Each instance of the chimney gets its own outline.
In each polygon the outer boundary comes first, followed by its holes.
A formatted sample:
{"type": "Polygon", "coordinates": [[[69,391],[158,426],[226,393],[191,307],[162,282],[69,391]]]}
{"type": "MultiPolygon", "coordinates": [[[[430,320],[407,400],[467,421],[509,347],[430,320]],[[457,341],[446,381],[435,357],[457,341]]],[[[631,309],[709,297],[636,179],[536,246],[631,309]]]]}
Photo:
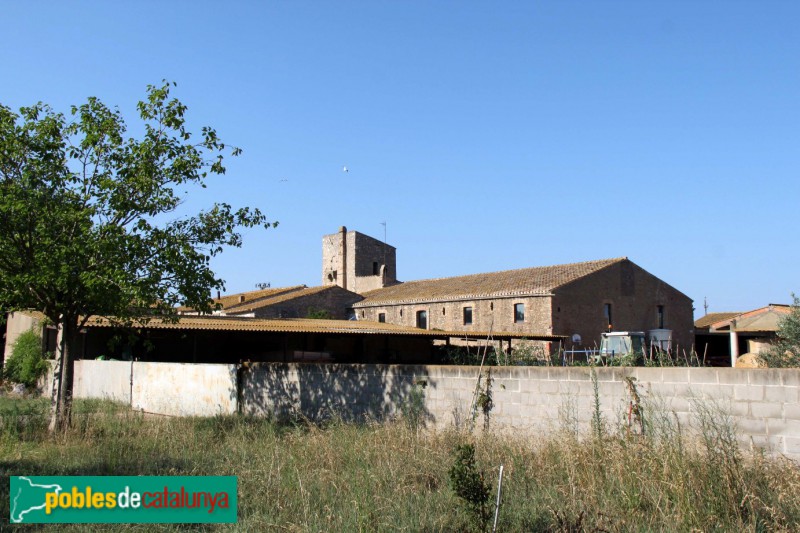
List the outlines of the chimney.
{"type": "Polygon", "coordinates": [[[239,298],[239,303],[244,303],[245,299],[245,295],[240,295],[239,298]]]}
{"type": "Polygon", "coordinates": [[[221,299],[221,294],[219,290],[217,292],[217,300],[221,299]]]}

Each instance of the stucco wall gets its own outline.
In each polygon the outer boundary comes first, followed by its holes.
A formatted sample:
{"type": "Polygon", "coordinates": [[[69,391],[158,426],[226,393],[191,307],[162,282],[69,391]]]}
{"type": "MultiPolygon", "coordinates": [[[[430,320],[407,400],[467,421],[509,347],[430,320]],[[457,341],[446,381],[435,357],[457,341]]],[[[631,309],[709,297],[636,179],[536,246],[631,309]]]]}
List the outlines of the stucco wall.
{"type": "Polygon", "coordinates": [[[25,313],[15,312],[9,315],[7,322],[7,326],[5,344],[5,357],[7,359],[11,355],[13,346],[19,336],[24,332],[33,329],[41,338],[42,332],[42,321],[25,313]]]}
{"type": "Polygon", "coordinates": [[[73,395],[77,398],[96,398],[105,399],[131,404],[131,392],[132,362],[124,361],[78,360],[75,364],[73,395]]]}
{"type": "Polygon", "coordinates": [[[237,410],[236,365],[160,363],[135,362],[133,366],[133,382],[131,396],[131,404],[133,408],[152,413],[177,416],[212,416],[220,414],[234,414],[237,410]]]}

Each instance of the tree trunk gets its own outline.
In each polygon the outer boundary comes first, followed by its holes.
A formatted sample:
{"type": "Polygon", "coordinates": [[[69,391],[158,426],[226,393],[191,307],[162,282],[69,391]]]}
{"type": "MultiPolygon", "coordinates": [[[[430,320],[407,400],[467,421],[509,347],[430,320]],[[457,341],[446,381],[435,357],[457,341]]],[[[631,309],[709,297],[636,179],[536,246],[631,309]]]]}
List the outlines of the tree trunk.
{"type": "Polygon", "coordinates": [[[72,396],[74,367],[72,354],[77,326],[77,320],[62,316],[57,326],[56,364],[54,370],[53,388],[51,394],[51,411],[49,429],[51,433],[62,431],[69,427],[71,419],[72,396]]]}

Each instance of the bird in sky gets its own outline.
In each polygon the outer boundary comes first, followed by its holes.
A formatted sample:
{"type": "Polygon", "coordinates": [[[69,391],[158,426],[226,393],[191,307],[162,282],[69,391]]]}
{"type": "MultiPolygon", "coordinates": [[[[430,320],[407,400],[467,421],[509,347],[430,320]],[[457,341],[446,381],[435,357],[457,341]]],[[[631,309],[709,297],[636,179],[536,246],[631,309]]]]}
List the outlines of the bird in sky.
{"type": "Polygon", "coordinates": [[[349,170],[347,166],[343,166],[342,171],[346,173],[349,173],[349,170]]]}

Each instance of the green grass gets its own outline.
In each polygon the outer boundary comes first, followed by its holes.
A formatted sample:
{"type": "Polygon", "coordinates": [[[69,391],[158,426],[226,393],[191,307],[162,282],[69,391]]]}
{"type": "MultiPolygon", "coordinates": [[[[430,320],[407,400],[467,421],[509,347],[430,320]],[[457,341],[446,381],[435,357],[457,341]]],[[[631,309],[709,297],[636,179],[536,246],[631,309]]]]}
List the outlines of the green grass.
{"type": "MultiPolygon", "coordinates": [[[[239,479],[239,520],[237,525],[161,526],[122,526],[123,531],[227,531],[464,531],[474,528],[473,520],[449,487],[448,475],[458,443],[475,442],[477,463],[495,489],[498,464],[506,465],[499,531],[788,531],[800,529],[800,469],[792,462],[742,454],[731,439],[732,429],[723,416],[708,409],[700,438],[690,438],[666,416],[648,416],[647,438],[622,432],[583,436],[566,430],[549,438],[536,440],[486,434],[477,438],[451,431],[414,431],[408,424],[356,425],[332,422],[324,427],[303,423],[285,423],[233,416],[204,419],[147,417],[107,402],[76,402],[73,428],[54,439],[46,435],[46,400],[0,400],[0,472],[5,475],[236,475],[239,479]]],[[[8,529],[8,481],[0,480],[0,529],[8,529]]],[[[121,526],[62,526],[59,531],[117,531],[121,526]]]]}

